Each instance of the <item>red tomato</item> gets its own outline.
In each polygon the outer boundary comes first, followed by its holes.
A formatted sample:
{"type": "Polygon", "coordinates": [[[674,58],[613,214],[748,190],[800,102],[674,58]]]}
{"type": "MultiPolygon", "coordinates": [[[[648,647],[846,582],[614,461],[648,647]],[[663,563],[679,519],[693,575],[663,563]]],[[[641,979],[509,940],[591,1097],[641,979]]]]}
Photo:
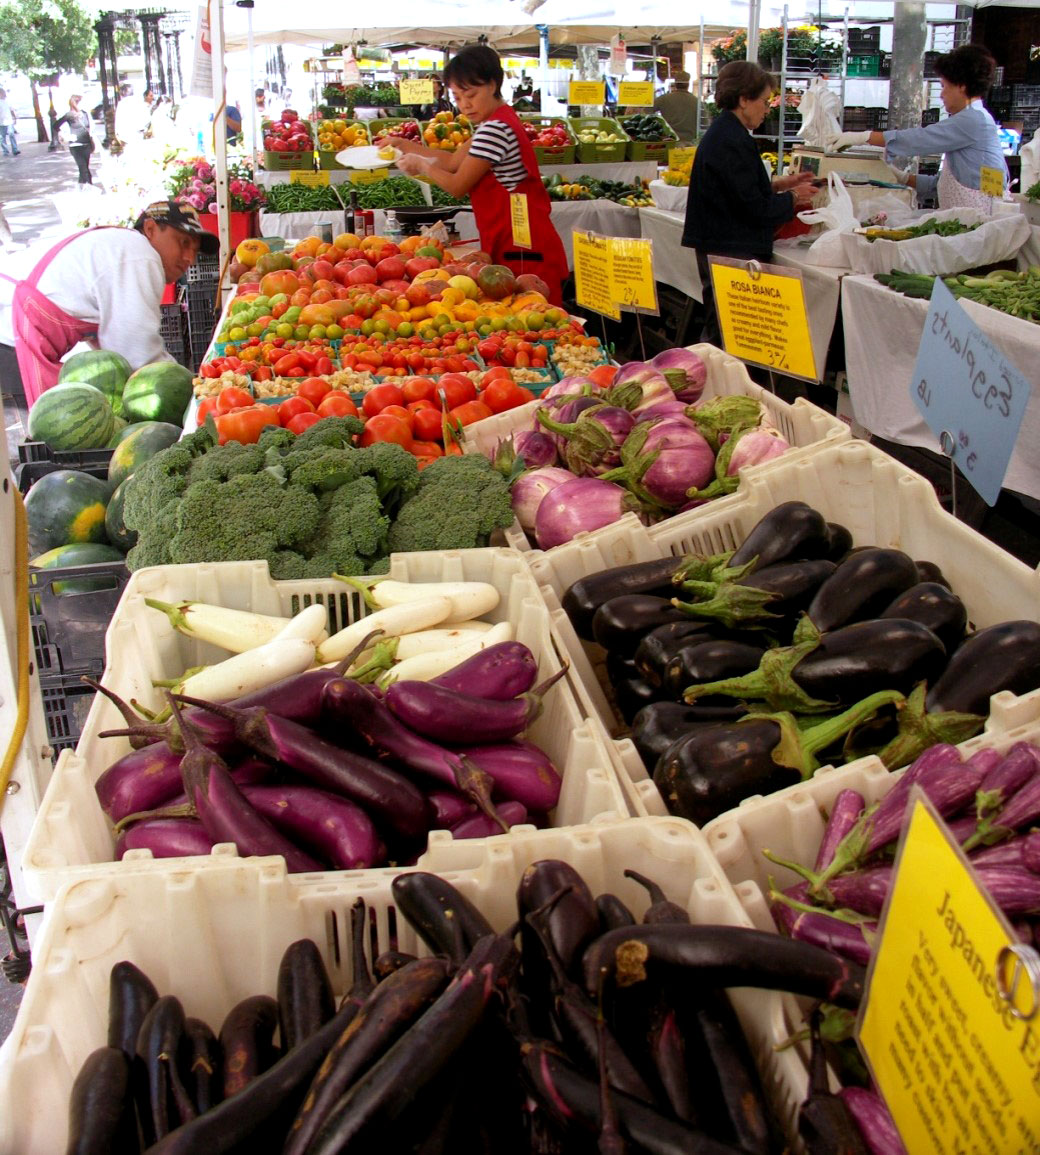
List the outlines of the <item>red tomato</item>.
{"type": "Polygon", "coordinates": [[[215,412],[217,400],[216,396],[211,396],[204,398],[200,403],[196,415],[197,424],[201,426],[205,421],[207,416],[212,412],[216,416],[215,412]]]}
{"type": "Polygon", "coordinates": [[[296,434],[300,434],[323,419],[317,412],[300,412],[291,419],[286,427],[292,432],[296,434]]]}
{"type": "Polygon", "coordinates": [[[357,406],[349,394],[341,390],[333,390],[325,395],[318,407],[317,413],[323,417],[359,416],[357,406]]]}
{"type": "MultiPolygon", "coordinates": [[[[433,400],[435,395],[435,389],[432,382],[420,377],[408,377],[402,383],[401,388],[406,404],[422,400],[433,400]]],[[[409,355],[409,363],[414,355],[409,355]]]]}
{"type": "Polygon", "coordinates": [[[519,386],[510,379],[497,379],[489,382],[480,397],[493,413],[500,413],[523,403],[518,394],[519,386]]]}
{"type": "Polygon", "coordinates": [[[409,450],[413,442],[412,434],[407,424],[402,420],[394,416],[378,413],[367,421],[360,439],[360,445],[364,447],[379,442],[394,442],[409,450]]]}
{"type": "Polygon", "coordinates": [[[297,396],[304,398],[316,407],[330,390],[329,383],[320,377],[310,377],[298,387],[297,396]]]}
{"type": "Polygon", "coordinates": [[[446,373],[436,383],[439,400],[441,390],[444,393],[447,407],[451,409],[476,399],[477,391],[475,384],[472,380],[457,373],[446,373]]]}
{"type": "Polygon", "coordinates": [[[283,426],[288,426],[289,421],[299,413],[313,413],[315,409],[314,405],[304,397],[295,396],[289,398],[277,406],[279,420],[283,426]]]}
{"type": "Polygon", "coordinates": [[[256,405],[236,409],[216,417],[216,422],[220,443],[224,444],[228,441],[237,441],[245,444],[254,443],[258,440],[261,431],[268,424],[279,424],[276,406],[256,405]]]}
{"type": "Polygon", "coordinates": [[[482,377],[481,384],[486,387],[493,381],[498,380],[512,381],[510,370],[503,366],[494,366],[487,371],[482,377]]]}
{"type": "Polygon", "coordinates": [[[369,417],[376,415],[389,406],[404,406],[406,399],[401,388],[393,384],[382,384],[374,387],[365,394],[362,405],[362,409],[365,415],[369,417]]]}
{"type": "Polygon", "coordinates": [[[493,415],[493,411],[490,407],[478,400],[472,400],[451,409],[450,416],[464,426],[469,425],[493,415]]]}
{"type": "Polygon", "coordinates": [[[288,375],[290,371],[300,365],[300,355],[296,351],[281,355],[273,366],[276,376],[282,376],[288,375]]]}
{"type": "Polygon", "coordinates": [[[421,409],[431,409],[439,413],[440,409],[433,401],[424,399],[418,401],[410,402],[406,407],[409,411],[413,413],[421,409]]]}
{"type": "Polygon", "coordinates": [[[432,406],[415,410],[413,415],[414,427],[414,436],[418,439],[425,441],[433,441],[440,442],[442,438],[442,419],[440,411],[432,406]]]}
{"type": "Polygon", "coordinates": [[[218,414],[226,414],[235,409],[252,406],[254,402],[252,395],[246,390],[231,385],[222,389],[216,398],[216,410],[218,414]]]}
{"type": "Polygon", "coordinates": [[[420,464],[424,461],[428,461],[444,455],[443,449],[439,443],[431,440],[414,440],[410,449],[413,455],[420,459],[420,464]]]}
{"type": "Polygon", "coordinates": [[[410,431],[413,431],[414,425],[414,413],[404,406],[398,405],[388,405],[380,412],[383,414],[388,414],[402,420],[408,427],[410,431]]]}

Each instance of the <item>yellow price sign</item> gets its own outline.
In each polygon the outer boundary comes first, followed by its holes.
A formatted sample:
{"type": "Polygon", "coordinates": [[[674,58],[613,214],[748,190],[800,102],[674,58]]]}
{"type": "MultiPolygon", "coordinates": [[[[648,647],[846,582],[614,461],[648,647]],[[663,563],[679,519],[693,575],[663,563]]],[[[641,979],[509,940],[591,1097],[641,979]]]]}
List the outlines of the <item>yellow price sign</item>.
{"type": "Polygon", "coordinates": [[[330,175],[329,170],[309,171],[296,170],[289,172],[290,184],[299,184],[314,187],[327,186],[330,182],[330,175]]]}
{"type": "Polygon", "coordinates": [[[668,167],[672,169],[677,169],[690,160],[692,160],[696,152],[696,147],[678,147],[668,149],[668,167]]]}
{"type": "Polygon", "coordinates": [[[613,297],[611,272],[612,260],[611,238],[576,230],[572,233],[576,300],[580,304],[615,320],[620,320],[620,312],[613,297]]]}
{"type": "Polygon", "coordinates": [[[434,99],[433,79],[403,79],[399,81],[400,101],[401,105],[410,105],[431,104],[434,99]]]}
{"type": "Polygon", "coordinates": [[[710,265],[724,347],[727,352],[743,360],[792,375],[817,380],[815,362],[810,335],[801,274],[778,266],[762,265],[753,272],[747,263],[712,257],[710,265]]]}
{"type": "Polygon", "coordinates": [[[532,247],[527,193],[511,193],[510,198],[510,212],[513,244],[520,248],[530,249],[532,247]]]}
{"type": "Polygon", "coordinates": [[[618,105],[651,107],[654,102],[654,86],[652,82],[620,81],[618,91],[618,105]]]}
{"type": "Polygon", "coordinates": [[[1002,198],[1004,191],[1004,174],[998,169],[985,166],[980,166],[980,190],[983,194],[991,197],[1002,198]]]}
{"type": "Polygon", "coordinates": [[[1040,957],[1018,941],[1003,917],[980,889],[962,854],[916,790],[909,825],[900,851],[857,1029],[859,1042],[909,1155],[942,1152],[1034,1152],[1040,1150],[1040,957]]]}
{"type": "Polygon", "coordinates": [[[652,242],[646,239],[610,238],[611,262],[610,268],[612,300],[623,307],[656,313],[658,309],[656,286],[653,270],[652,242]]]}
{"type": "Polygon", "coordinates": [[[605,98],[605,86],[603,82],[591,81],[570,81],[568,92],[568,103],[572,105],[603,105],[605,98]]]}
{"type": "Polygon", "coordinates": [[[351,171],[350,180],[353,184],[362,185],[377,183],[388,178],[388,170],[384,168],[372,170],[360,169],[351,171]]]}

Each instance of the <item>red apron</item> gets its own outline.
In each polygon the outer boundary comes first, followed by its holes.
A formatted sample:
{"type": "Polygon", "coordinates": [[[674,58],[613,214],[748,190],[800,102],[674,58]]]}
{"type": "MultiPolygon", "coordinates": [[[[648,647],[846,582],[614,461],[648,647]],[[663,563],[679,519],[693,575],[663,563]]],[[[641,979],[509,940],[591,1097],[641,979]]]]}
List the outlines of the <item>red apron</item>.
{"type": "Polygon", "coordinates": [[[42,393],[57,383],[63,356],[79,342],[97,337],[97,323],[81,321],[69,315],[38,290],[37,285],[42,274],[61,250],[72,241],[92,230],[84,230],[63,239],[45,254],[25,280],[16,282],[13,299],[12,314],[16,354],[25,395],[30,408],[42,393]]]}
{"type": "Polygon", "coordinates": [[[551,202],[541,180],[535,154],[516,114],[508,105],[504,105],[488,120],[499,120],[510,126],[518,140],[521,158],[528,174],[512,193],[526,193],[532,246],[530,250],[520,250],[513,244],[509,198],[511,194],[489,170],[471,190],[470,196],[482,247],[495,263],[507,266],[517,274],[532,273],[540,277],[549,287],[549,299],[552,304],[562,306],[562,284],[568,273],[566,254],[561,240],[550,219],[551,202]]]}

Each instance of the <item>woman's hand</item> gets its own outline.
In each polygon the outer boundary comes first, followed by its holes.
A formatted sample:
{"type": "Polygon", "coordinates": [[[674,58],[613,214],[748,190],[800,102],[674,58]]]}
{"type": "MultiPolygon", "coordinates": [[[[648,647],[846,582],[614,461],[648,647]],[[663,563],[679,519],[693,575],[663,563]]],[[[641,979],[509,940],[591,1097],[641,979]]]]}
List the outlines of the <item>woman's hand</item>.
{"type": "Polygon", "coordinates": [[[792,190],[794,197],[795,209],[799,210],[811,207],[817,191],[816,187],[810,182],[802,182],[794,185],[792,190]]]}
{"type": "Polygon", "coordinates": [[[409,153],[417,151],[422,147],[418,142],[401,137],[382,134],[373,138],[373,144],[379,147],[385,147],[390,146],[395,148],[402,153],[409,153]]]}
{"type": "Polygon", "coordinates": [[[800,185],[810,185],[816,178],[811,171],[807,170],[774,178],[772,183],[775,191],[784,191],[793,189],[800,185]]]}
{"type": "Polygon", "coordinates": [[[395,163],[399,171],[410,176],[415,176],[425,173],[431,166],[431,161],[424,157],[412,153],[400,157],[395,163]]]}

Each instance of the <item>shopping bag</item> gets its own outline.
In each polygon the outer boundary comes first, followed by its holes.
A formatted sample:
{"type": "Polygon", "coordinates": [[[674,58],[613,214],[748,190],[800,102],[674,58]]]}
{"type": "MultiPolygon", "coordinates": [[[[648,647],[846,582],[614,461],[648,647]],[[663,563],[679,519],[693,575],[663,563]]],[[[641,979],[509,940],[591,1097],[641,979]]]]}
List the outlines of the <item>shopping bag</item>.
{"type": "Polygon", "coordinates": [[[846,261],[841,234],[849,233],[860,225],[854,210],[852,200],[841,178],[832,171],[828,176],[828,203],[817,209],[806,210],[798,213],[798,219],[809,225],[821,225],[824,230],[806,251],[805,260],[810,263],[835,267],[845,266],[846,261]]]}

